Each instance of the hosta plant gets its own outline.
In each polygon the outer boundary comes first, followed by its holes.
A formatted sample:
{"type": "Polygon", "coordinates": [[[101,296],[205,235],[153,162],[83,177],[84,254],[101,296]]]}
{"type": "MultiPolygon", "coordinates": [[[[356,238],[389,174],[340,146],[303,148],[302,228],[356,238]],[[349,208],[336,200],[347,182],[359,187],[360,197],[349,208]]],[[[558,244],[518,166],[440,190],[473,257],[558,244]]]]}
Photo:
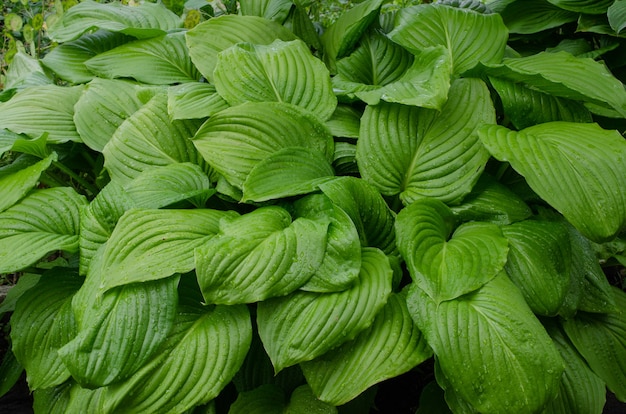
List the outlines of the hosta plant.
{"type": "MultiPolygon", "coordinates": [[[[626,92],[621,81],[620,32],[626,25],[626,2],[521,0],[412,2],[361,1],[323,29],[309,18],[313,1],[243,0],[192,24],[160,4],[82,2],[66,11],[47,33],[59,45],[41,60],[18,54],[6,77],[11,88],[0,105],[0,192],[0,274],[20,273],[20,279],[0,308],[9,313],[12,350],[4,356],[2,390],[6,392],[24,369],[37,413],[302,413],[367,412],[377,404],[376,384],[419,369],[427,360],[437,381],[422,389],[420,412],[489,413],[602,413],[607,390],[626,402],[626,293],[609,283],[599,264],[623,261],[626,220],[626,92]]],[[[203,6],[189,0],[183,17],[203,6]]]]}

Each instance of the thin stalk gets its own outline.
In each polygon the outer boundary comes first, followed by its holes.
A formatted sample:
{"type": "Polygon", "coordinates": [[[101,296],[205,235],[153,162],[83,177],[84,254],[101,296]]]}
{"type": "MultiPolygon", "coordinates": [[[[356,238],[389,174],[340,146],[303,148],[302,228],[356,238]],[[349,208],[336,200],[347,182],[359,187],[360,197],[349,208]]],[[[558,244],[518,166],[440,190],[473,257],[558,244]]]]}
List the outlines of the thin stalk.
{"type": "Polygon", "coordinates": [[[82,177],[63,164],[57,161],[53,161],[53,165],[73,179],[78,183],[85,189],[94,195],[95,195],[100,191],[97,187],[87,181],[82,177]]]}

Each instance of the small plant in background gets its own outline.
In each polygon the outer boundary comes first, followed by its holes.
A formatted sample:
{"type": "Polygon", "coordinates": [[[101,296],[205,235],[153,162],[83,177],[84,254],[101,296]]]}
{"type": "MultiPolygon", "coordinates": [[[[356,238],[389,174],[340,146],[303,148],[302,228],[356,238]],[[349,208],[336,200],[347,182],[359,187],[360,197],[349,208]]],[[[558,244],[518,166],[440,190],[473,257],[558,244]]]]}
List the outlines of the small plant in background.
{"type": "Polygon", "coordinates": [[[10,154],[0,172],[0,274],[25,273],[0,308],[0,313],[10,312],[12,350],[3,359],[0,391],[7,391],[24,369],[37,412],[278,413],[282,412],[361,413],[376,409],[377,384],[432,363],[436,380],[421,390],[419,412],[492,413],[602,413],[607,389],[626,402],[626,293],[609,283],[599,263],[623,264],[626,221],[626,93],[621,77],[626,2],[516,1],[346,2],[337,14],[315,2],[283,0],[183,3],[80,3],[68,9],[46,34],[58,45],[42,58],[18,52],[8,70],[0,111],[0,152],[10,154]]]}

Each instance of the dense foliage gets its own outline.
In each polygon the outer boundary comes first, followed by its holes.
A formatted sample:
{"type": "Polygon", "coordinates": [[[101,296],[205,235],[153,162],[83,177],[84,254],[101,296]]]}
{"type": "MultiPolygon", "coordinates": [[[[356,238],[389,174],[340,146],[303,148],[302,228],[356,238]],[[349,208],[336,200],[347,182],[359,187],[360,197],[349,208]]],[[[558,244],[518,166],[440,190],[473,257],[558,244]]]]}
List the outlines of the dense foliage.
{"type": "Polygon", "coordinates": [[[87,0],[62,11],[46,33],[56,46],[42,58],[16,49],[0,99],[0,274],[20,273],[19,282],[0,306],[0,313],[11,312],[11,347],[0,368],[0,393],[6,392],[25,369],[37,412],[79,413],[301,413],[368,412],[376,399],[376,384],[434,361],[436,380],[422,391],[419,413],[602,413],[607,388],[626,403],[626,292],[609,284],[600,264],[625,264],[626,196],[626,91],[623,84],[626,1],[526,0],[408,2],[363,1],[322,23],[319,5],[303,0],[258,0],[107,4],[87,0]]]}

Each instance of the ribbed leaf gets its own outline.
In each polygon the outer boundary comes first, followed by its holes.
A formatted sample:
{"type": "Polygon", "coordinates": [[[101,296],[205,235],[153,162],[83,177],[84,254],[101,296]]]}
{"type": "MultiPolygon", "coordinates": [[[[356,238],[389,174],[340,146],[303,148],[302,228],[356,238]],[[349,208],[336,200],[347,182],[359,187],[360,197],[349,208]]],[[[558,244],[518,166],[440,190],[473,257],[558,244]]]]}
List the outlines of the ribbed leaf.
{"type": "Polygon", "coordinates": [[[176,287],[178,283],[178,276],[158,281],[127,285],[102,294],[98,288],[109,275],[101,272],[101,267],[92,267],[85,283],[73,298],[72,305],[77,323],[77,335],[57,352],[74,379],[84,387],[91,388],[105,386],[129,377],[146,363],[165,340],[173,324],[177,303],[176,287]]]}
{"type": "Polygon", "coordinates": [[[195,82],[188,82],[168,88],[168,111],[172,119],[176,120],[181,119],[205,118],[213,115],[229,106],[227,102],[218,94],[214,86],[207,83],[195,82]]]}
{"type": "Polygon", "coordinates": [[[275,21],[278,23],[283,23],[287,17],[293,4],[293,0],[240,0],[240,10],[242,15],[247,15],[263,17],[269,20],[275,21]]]}
{"type": "Polygon", "coordinates": [[[419,330],[414,324],[408,312],[406,304],[406,294],[392,294],[383,308],[377,315],[371,327],[361,333],[353,340],[312,361],[301,364],[305,377],[318,398],[333,405],[341,405],[353,399],[371,386],[386,379],[398,376],[413,368],[431,356],[432,352],[419,330]]]}
{"type": "Polygon", "coordinates": [[[359,138],[360,120],[362,113],[358,109],[352,106],[339,104],[336,108],[331,118],[327,120],[325,124],[329,129],[332,135],[338,137],[359,138]]]}
{"type": "Polygon", "coordinates": [[[31,390],[53,387],[62,383],[70,377],[70,373],[59,358],[57,351],[74,337],[76,333],[75,320],[70,306],[73,295],[79,288],[83,280],[72,270],[57,268],[43,275],[35,287],[25,292],[20,298],[11,319],[11,339],[14,353],[17,359],[26,369],[28,383],[31,390]]]}
{"type": "Polygon", "coordinates": [[[406,262],[411,275],[416,284],[437,303],[454,299],[479,289],[502,271],[507,260],[508,245],[499,228],[495,224],[476,222],[463,224],[454,231],[454,217],[452,211],[440,201],[429,199],[421,199],[401,211],[398,215],[395,226],[398,248],[406,262]]]}
{"type": "Polygon", "coordinates": [[[197,405],[204,404],[216,397],[229,382],[242,364],[251,342],[252,330],[249,312],[245,305],[211,307],[206,310],[198,309],[181,308],[168,339],[150,362],[144,365],[129,381],[111,386],[105,399],[105,408],[114,409],[116,413],[133,413],[146,412],[161,413],[184,412],[197,405]]]}
{"type": "Polygon", "coordinates": [[[198,281],[205,299],[207,303],[220,304],[254,303],[272,297],[285,295],[295,290],[306,283],[321,264],[324,256],[328,223],[321,223],[301,217],[292,222],[288,211],[278,207],[263,207],[229,222],[222,222],[219,234],[210,240],[204,242],[196,251],[196,264],[198,281]]]}
{"type": "Polygon", "coordinates": [[[395,42],[415,53],[427,48],[440,45],[446,47],[450,55],[454,74],[461,74],[475,67],[479,62],[488,63],[499,63],[503,56],[508,38],[508,31],[499,14],[484,14],[465,8],[459,8],[436,4],[425,4],[412,7],[406,7],[398,12],[394,29],[389,33],[389,37],[395,42]]]}
{"type": "Polygon", "coordinates": [[[193,143],[209,164],[231,184],[241,189],[246,178],[258,163],[282,149],[289,147],[301,147],[320,152],[330,161],[333,153],[333,145],[332,136],[318,118],[297,106],[280,102],[249,102],[220,111],[204,123],[193,138],[193,143]]]}
{"type": "Polygon", "coordinates": [[[608,7],[612,4],[614,0],[547,0],[551,3],[562,9],[580,13],[591,14],[601,14],[606,13],[608,7]]]}
{"type": "Polygon", "coordinates": [[[531,310],[536,314],[546,316],[555,316],[560,313],[572,310],[561,308],[568,305],[564,303],[573,283],[579,284],[579,280],[573,281],[570,275],[571,261],[571,250],[569,240],[569,234],[565,224],[546,220],[527,220],[502,227],[502,232],[509,242],[509,254],[505,269],[509,277],[522,293],[531,310]]]}
{"type": "Polygon", "coordinates": [[[465,197],[460,205],[451,207],[452,212],[463,222],[472,221],[484,221],[504,225],[523,220],[531,216],[532,212],[528,205],[516,194],[487,174],[483,174],[470,193],[465,197]]]}
{"type": "Polygon", "coordinates": [[[576,317],[565,321],[563,325],[567,335],[593,371],[607,384],[608,389],[612,391],[620,401],[626,402],[626,293],[613,286],[612,291],[616,306],[615,313],[599,314],[594,314],[579,312],[576,317]]]}
{"type": "Polygon", "coordinates": [[[41,277],[39,274],[25,273],[19,276],[18,283],[10,288],[0,305],[0,317],[4,315],[5,313],[14,311],[17,302],[24,293],[36,285],[41,277]]]}
{"type": "Polygon", "coordinates": [[[618,35],[626,26],[626,1],[622,0],[617,0],[607,9],[607,15],[609,23],[618,35]]]}
{"type": "Polygon", "coordinates": [[[362,39],[360,46],[349,56],[337,62],[338,75],[333,78],[333,85],[336,93],[352,98],[356,97],[371,105],[377,105],[380,100],[424,107],[440,109],[445,102],[450,83],[451,61],[446,49],[441,46],[430,48],[414,55],[410,53],[381,34],[376,33],[362,39]]]}
{"type": "Polygon", "coordinates": [[[42,60],[42,64],[54,72],[59,78],[75,84],[90,82],[94,77],[93,73],[83,65],[86,61],[99,54],[115,48],[133,39],[132,37],[119,33],[115,33],[104,30],[100,30],[93,33],[88,33],[73,41],[61,44],[52,49],[42,60]]]}
{"type": "Polygon", "coordinates": [[[51,164],[57,158],[55,154],[44,159],[14,173],[6,175],[0,175],[0,194],[2,194],[2,198],[0,198],[0,213],[13,205],[21,199],[36,186],[43,171],[45,171],[51,164]]]}
{"type": "Polygon", "coordinates": [[[303,217],[323,223],[329,222],[324,259],[312,277],[301,289],[316,292],[329,292],[345,290],[351,286],[358,277],[361,266],[361,245],[356,227],[348,214],[342,209],[336,205],[326,196],[322,194],[313,194],[294,202],[295,213],[296,217],[303,217]]]}
{"type": "Polygon", "coordinates": [[[321,37],[324,53],[324,59],[334,73],[335,60],[347,55],[352,51],[355,44],[359,41],[361,37],[378,16],[383,0],[367,0],[356,5],[349,10],[341,14],[337,20],[325,31],[321,37]]]}
{"type": "Polygon", "coordinates": [[[7,100],[16,89],[22,89],[31,86],[38,86],[52,84],[54,80],[44,70],[39,60],[31,56],[22,50],[18,49],[17,53],[12,56],[10,65],[6,71],[6,76],[4,84],[4,90],[0,95],[0,100],[7,100]]]}
{"type": "Polygon", "coordinates": [[[143,171],[152,167],[187,162],[197,164],[206,169],[206,165],[189,139],[195,132],[199,122],[192,120],[170,121],[167,109],[167,93],[162,93],[155,96],[120,125],[102,151],[105,157],[105,166],[113,179],[125,184],[135,178],[143,171]]]}
{"type": "Polygon", "coordinates": [[[105,146],[122,123],[136,112],[154,96],[156,90],[119,80],[106,80],[97,78],[88,84],[87,89],[75,105],[74,123],[82,141],[91,148],[97,151],[102,151],[105,146]]]}
{"type": "Polygon", "coordinates": [[[564,215],[566,219],[587,237],[598,242],[610,239],[626,226],[626,174],[623,166],[626,155],[626,143],[621,135],[616,131],[603,130],[597,124],[584,124],[560,122],[553,122],[530,127],[518,132],[514,132],[500,126],[486,126],[479,131],[480,138],[493,156],[502,161],[509,161],[514,169],[524,176],[532,189],[543,199],[564,215]]]}
{"type": "Polygon", "coordinates": [[[446,394],[451,391],[466,404],[470,404],[476,412],[495,413],[513,412],[522,414],[539,412],[542,407],[556,396],[563,371],[563,362],[553,343],[543,327],[529,309],[522,296],[505,274],[502,273],[477,291],[457,299],[437,304],[415,284],[411,287],[407,300],[409,312],[433,349],[445,380],[450,386],[446,387],[446,394]]]}
{"type": "Polygon", "coordinates": [[[182,26],[182,20],[176,15],[160,4],[144,3],[133,6],[129,6],[118,3],[101,4],[91,0],[87,0],[76,5],[63,14],[63,17],[48,30],[49,37],[58,43],[66,42],[76,39],[84,33],[96,28],[130,35],[139,38],[145,38],[154,37],[182,26]]]}
{"type": "Polygon", "coordinates": [[[528,87],[546,94],[569,99],[587,102],[614,109],[623,116],[626,114],[626,91],[622,83],[612,75],[605,65],[590,58],[576,57],[566,52],[551,53],[543,52],[526,57],[504,59],[502,65],[493,65],[486,69],[488,73],[493,76],[506,78],[514,82],[523,83],[528,87]],[[594,79],[593,83],[589,83],[589,79],[594,79]]]}
{"type": "Polygon", "coordinates": [[[500,14],[510,33],[523,34],[534,34],[544,30],[555,28],[577,20],[578,13],[562,9],[551,4],[545,0],[525,0],[510,2],[500,14]]]}
{"type": "Polygon", "coordinates": [[[478,138],[476,129],[484,124],[495,124],[495,111],[485,84],[477,79],[458,79],[451,86],[448,100],[440,111],[395,104],[381,104],[367,107],[361,122],[360,138],[357,143],[357,160],[363,178],[372,184],[384,195],[398,195],[407,205],[421,197],[433,197],[449,203],[457,202],[469,192],[479,177],[489,156],[478,138]]]}
{"type": "Polygon", "coordinates": [[[319,400],[314,394],[308,385],[304,385],[300,386],[294,390],[289,401],[286,401],[285,392],[277,386],[268,384],[247,392],[239,393],[237,399],[231,406],[228,412],[230,414],[308,414],[312,413],[321,414],[335,414],[338,412],[336,407],[319,400]]]}
{"type": "Polygon", "coordinates": [[[350,177],[340,177],[319,186],[321,191],[332,200],[333,204],[345,211],[350,217],[357,229],[362,246],[380,248],[386,255],[397,255],[394,227],[394,215],[380,194],[371,186],[361,179],[350,177]]]}
{"type": "Polygon", "coordinates": [[[242,202],[250,201],[259,202],[315,192],[319,184],[323,183],[334,177],[334,170],[325,155],[318,151],[300,147],[287,147],[276,152],[258,163],[250,172],[242,186],[243,194],[242,202]]]}
{"type": "Polygon", "coordinates": [[[606,387],[604,381],[595,374],[584,361],[560,327],[550,320],[546,328],[562,358],[565,364],[565,370],[561,379],[560,387],[557,399],[550,402],[544,412],[548,414],[566,414],[575,413],[602,414],[606,399],[606,387]]]}
{"type": "Polygon", "coordinates": [[[335,151],[332,166],[337,176],[353,176],[359,174],[356,158],[356,145],[348,142],[335,142],[335,151]]]}
{"type": "Polygon", "coordinates": [[[250,43],[239,43],[219,53],[216,66],[213,74],[215,86],[219,94],[232,106],[251,101],[255,102],[274,101],[291,103],[304,108],[315,114],[322,120],[326,120],[332,115],[337,103],[331,84],[329,72],[321,61],[313,56],[304,42],[297,40],[286,42],[277,40],[268,45],[258,45],[250,43]]]}
{"type": "Polygon", "coordinates": [[[0,365],[0,397],[6,395],[15,385],[21,378],[25,368],[17,361],[13,351],[9,348],[2,357],[2,361],[0,365]]]}
{"type": "Polygon", "coordinates": [[[124,284],[163,279],[175,273],[184,273],[194,269],[194,249],[210,240],[218,232],[220,220],[233,217],[235,213],[205,209],[181,210],[160,210],[134,209],[125,213],[120,219],[107,244],[103,254],[103,273],[108,276],[103,280],[101,288],[107,290],[124,284]]]}
{"type": "Polygon", "coordinates": [[[51,414],[62,414],[67,413],[68,402],[70,395],[70,390],[72,387],[72,382],[68,381],[60,386],[33,391],[33,408],[35,412],[45,412],[51,414]]]}
{"type": "Polygon", "coordinates": [[[149,84],[166,85],[170,84],[196,81],[201,77],[190,59],[185,41],[185,33],[177,32],[166,35],[127,43],[100,54],[84,62],[85,66],[96,75],[106,78],[133,78],[141,82],[149,84]]]}
{"type": "Polygon", "coordinates": [[[213,72],[217,64],[219,53],[238,43],[249,42],[259,45],[269,44],[278,39],[286,41],[295,39],[294,33],[277,23],[258,16],[223,15],[217,18],[213,18],[196,26],[186,33],[186,39],[192,61],[206,79],[213,83],[213,72]]]}
{"type": "Polygon", "coordinates": [[[16,133],[23,133],[33,138],[37,138],[48,132],[48,143],[63,143],[69,141],[81,141],[73,121],[74,107],[84,89],[84,86],[64,87],[53,85],[45,85],[43,86],[29,87],[19,92],[7,102],[0,103],[0,129],[6,129],[16,133]]]}
{"type": "Polygon", "coordinates": [[[64,187],[57,187],[49,189],[33,191],[19,202],[0,214],[0,274],[18,271],[36,262],[51,252],[58,250],[76,252],[78,248],[80,208],[87,204],[84,197],[76,193],[73,189],[64,187]]]}
{"type": "Polygon", "coordinates": [[[12,148],[16,140],[20,139],[20,135],[5,129],[0,129],[0,156],[1,156],[12,148]]]}
{"type": "Polygon", "coordinates": [[[592,122],[592,116],[588,109],[580,102],[558,97],[537,91],[525,85],[501,78],[490,77],[490,81],[496,90],[501,99],[506,115],[517,129],[521,129],[542,123],[556,121],[580,122],[578,123],[592,122]]]}
{"type": "Polygon", "coordinates": [[[265,348],[277,372],[288,366],[313,359],[341,344],[356,337],[359,333],[371,325],[375,316],[384,305],[391,290],[392,269],[387,258],[380,250],[365,247],[362,252],[362,265],[358,282],[350,289],[336,293],[318,293],[299,291],[285,297],[268,300],[258,303],[258,329],[265,348]]]}

